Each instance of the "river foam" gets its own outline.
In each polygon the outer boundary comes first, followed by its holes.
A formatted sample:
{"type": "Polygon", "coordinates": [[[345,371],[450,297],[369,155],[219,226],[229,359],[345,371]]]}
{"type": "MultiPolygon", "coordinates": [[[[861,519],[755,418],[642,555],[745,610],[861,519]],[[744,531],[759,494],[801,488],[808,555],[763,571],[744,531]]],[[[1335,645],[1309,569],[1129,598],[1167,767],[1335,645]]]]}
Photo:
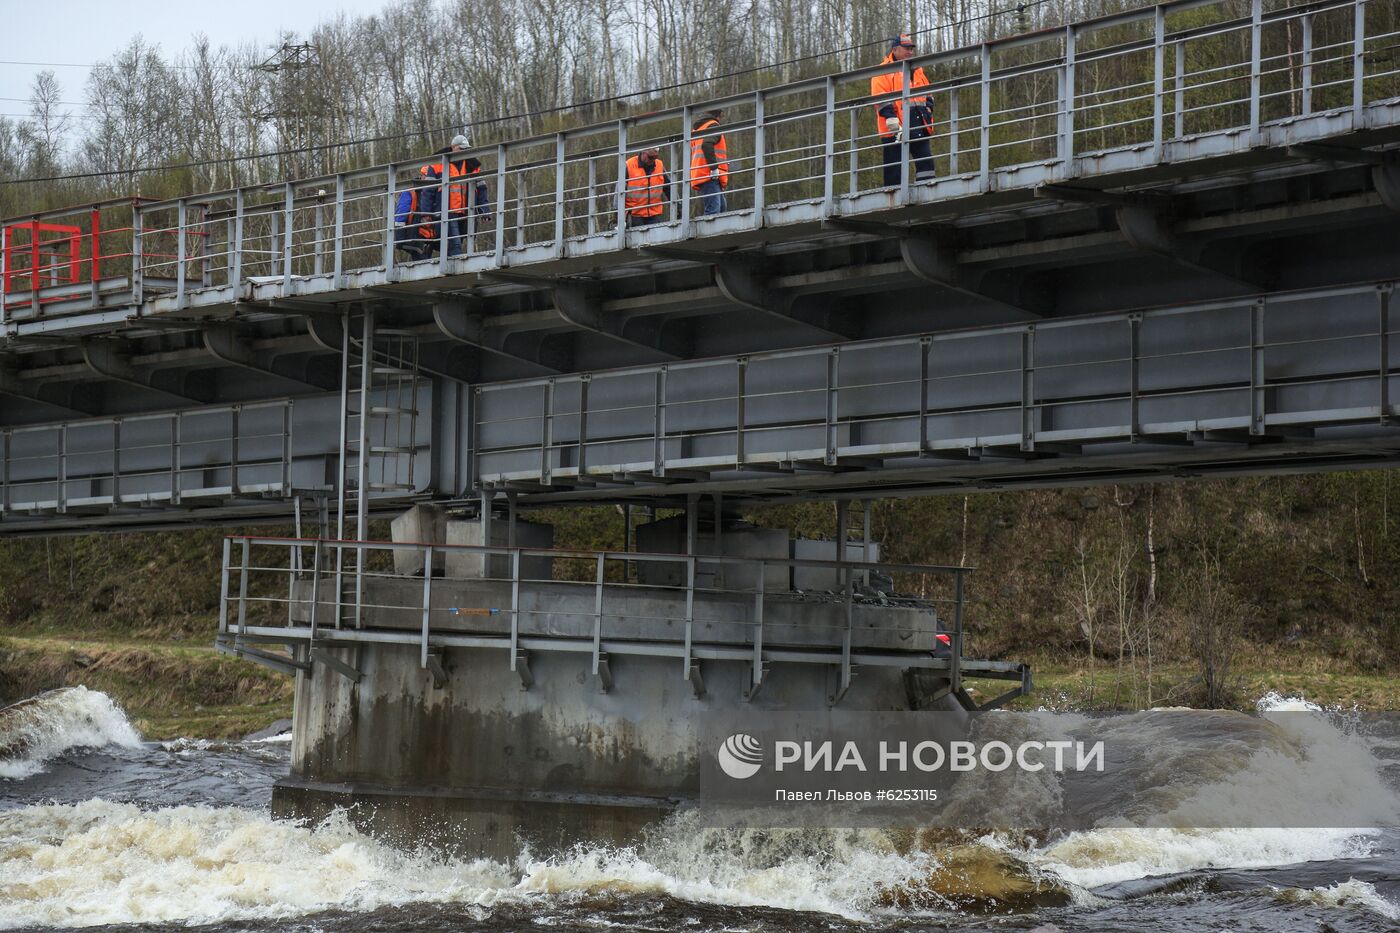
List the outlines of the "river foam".
{"type": "Polygon", "coordinates": [[[765,843],[714,830],[704,834],[685,824],[672,825],[651,844],[629,849],[584,846],[552,858],[521,857],[515,864],[406,854],[361,834],[339,813],[312,829],[239,808],[185,807],[152,810],[91,799],[78,805],[31,806],[0,815],[0,928],[34,925],[68,927],[135,922],[207,923],[224,920],[275,919],[334,909],[360,912],[409,903],[450,903],[482,906],[557,902],[599,893],[660,894],[703,903],[823,912],[855,919],[866,917],[890,884],[920,881],[937,871],[937,859],[926,853],[900,855],[874,833],[764,835],[765,843]]]}
{"type": "MultiPolygon", "coordinates": [[[[1036,844],[1025,839],[928,837],[927,843],[877,830],[733,830],[706,826],[695,813],[678,813],[632,849],[584,846],[545,859],[527,854],[511,863],[398,851],[357,831],[342,813],[313,828],[269,818],[265,811],[228,806],[181,806],[155,809],[94,798],[72,805],[42,804],[0,812],[0,929],[23,926],[76,927],[117,923],[186,924],[284,919],[330,910],[364,912],[412,904],[463,905],[475,911],[552,910],[599,895],[662,895],[696,903],[818,912],[859,921],[959,908],[974,875],[981,904],[1017,910],[1015,897],[1054,895],[1090,909],[1099,900],[1089,892],[1100,885],[1205,869],[1240,869],[1371,856],[1377,840],[1374,831],[1339,829],[1095,829],[1036,844]]],[[[28,733],[31,763],[78,745],[138,742],[134,730],[106,696],[78,688],[37,707],[32,721],[51,725],[28,733]],[[87,726],[63,726],[81,708],[96,710],[87,726]]],[[[1366,882],[1345,881],[1329,887],[1278,889],[1277,898],[1324,907],[1359,907],[1393,920],[1400,910],[1366,882]]],[[[1289,735],[1305,748],[1336,755],[1344,740],[1308,726],[1289,735]]],[[[178,741],[160,750],[194,758],[213,753],[209,743],[178,741]]]]}
{"type": "Polygon", "coordinates": [[[141,739],[123,711],[104,693],[76,686],[51,691],[0,710],[0,779],[22,779],[42,771],[45,762],[75,748],[96,748],[112,745],[140,747],[141,739]]]}
{"type": "Polygon", "coordinates": [[[130,922],[209,922],[228,919],[271,919],[335,908],[358,911],[411,902],[470,901],[513,883],[503,866],[484,861],[466,863],[405,855],[359,834],[341,817],[333,817],[314,830],[270,819],[262,813],[230,807],[178,807],[151,811],[96,799],[75,805],[32,806],[0,815],[0,914],[0,928],[33,925],[68,927],[130,922]]]}

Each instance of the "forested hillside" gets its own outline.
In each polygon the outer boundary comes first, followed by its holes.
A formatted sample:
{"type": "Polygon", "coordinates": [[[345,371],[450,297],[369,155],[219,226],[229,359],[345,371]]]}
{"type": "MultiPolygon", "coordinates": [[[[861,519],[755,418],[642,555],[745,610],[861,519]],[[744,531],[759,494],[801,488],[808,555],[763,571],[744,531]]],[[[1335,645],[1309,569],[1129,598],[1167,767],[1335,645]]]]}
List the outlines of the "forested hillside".
{"type": "MultiPolygon", "coordinates": [[[[1135,705],[1175,701],[1205,702],[1202,666],[1219,666],[1218,702],[1245,701],[1244,671],[1295,674],[1316,688],[1321,676],[1400,675],[1400,479],[1393,470],[1289,477],[1221,480],[879,501],[872,510],[873,537],[884,544],[884,559],[901,562],[964,563],[978,568],[971,581],[970,654],[1030,660],[1048,669],[1077,672],[1074,689],[1097,705],[1135,705]]],[[[0,630],[13,634],[175,641],[208,645],[217,614],[219,531],[196,531],[0,541],[0,630]]],[[[560,546],[623,548],[623,514],[615,506],[548,511],[560,546]]],[[[834,506],[817,503],[764,509],[748,516],[754,522],[820,538],[835,532],[834,506]]]]}

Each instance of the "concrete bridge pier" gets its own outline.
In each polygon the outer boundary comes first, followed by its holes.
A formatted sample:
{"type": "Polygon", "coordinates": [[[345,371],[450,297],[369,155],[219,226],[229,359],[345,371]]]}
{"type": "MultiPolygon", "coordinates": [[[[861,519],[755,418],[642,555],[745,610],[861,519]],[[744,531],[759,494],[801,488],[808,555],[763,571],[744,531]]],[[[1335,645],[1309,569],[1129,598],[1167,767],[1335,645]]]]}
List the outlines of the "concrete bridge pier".
{"type": "MultiPolygon", "coordinates": [[[[291,774],[274,788],[273,813],[280,817],[319,819],[344,806],[356,824],[400,846],[433,845],[459,854],[510,857],[526,843],[536,854],[584,840],[626,844],[674,809],[694,803],[699,789],[703,716],[725,712],[760,718],[768,711],[847,709],[886,711],[958,707],[946,670],[929,669],[938,653],[938,617],[928,603],[882,600],[877,574],[867,595],[850,601],[793,589],[792,580],[835,583],[835,570],[791,559],[792,548],[820,552],[823,542],[795,542],[783,531],[732,526],[717,536],[722,555],[745,555],[723,565],[727,589],[714,583],[721,562],[698,561],[703,584],[689,591],[637,553],[629,581],[563,582],[563,558],[533,555],[535,580],[497,578],[504,554],[448,563],[434,550],[434,573],[427,582],[432,607],[480,607],[473,616],[434,608],[431,639],[420,642],[422,571],[366,579],[360,628],[322,629],[300,649],[308,662],[297,676],[291,774]],[[845,612],[852,622],[850,656],[855,675],[842,693],[840,664],[795,660],[823,654],[838,660],[845,612]],[[691,601],[693,676],[688,677],[679,649],[686,637],[687,599],[691,601]],[[754,651],[754,604],[763,604],[761,647],[754,651]],[[517,620],[488,608],[508,605],[515,589],[517,620]],[[517,638],[515,661],[497,646],[517,638]]],[[[313,600],[322,620],[334,618],[334,582],[322,580],[313,600]]],[[[677,519],[640,527],[639,543],[671,539],[677,519]]],[[[305,582],[294,606],[293,625],[306,621],[313,593],[305,582]]],[[[447,524],[442,537],[465,539],[493,532],[447,524]]],[[[430,521],[403,522],[404,533],[421,534],[430,521]]]]}

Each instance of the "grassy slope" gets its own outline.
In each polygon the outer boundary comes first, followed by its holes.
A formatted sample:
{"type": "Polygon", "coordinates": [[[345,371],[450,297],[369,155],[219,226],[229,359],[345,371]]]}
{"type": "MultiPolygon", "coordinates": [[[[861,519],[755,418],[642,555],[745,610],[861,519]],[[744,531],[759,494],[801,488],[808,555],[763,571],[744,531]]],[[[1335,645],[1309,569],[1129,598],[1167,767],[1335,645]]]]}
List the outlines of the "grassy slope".
{"type": "MultiPolygon", "coordinates": [[[[873,530],[891,561],[975,564],[969,613],[970,654],[1031,660],[1039,689],[1032,705],[1100,707],[1190,703],[1198,692],[1190,633],[1202,553],[1219,560],[1223,584],[1238,602],[1240,650],[1234,667],[1232,702],[1244,707],[1269,690],[1351,707],[1400,709],[1400,542],[1400,511],[1390,516],[1392,473],[1367,473],[883,501],[873,511],[873,530]],[[1092,646],[1084,624],[1083,580],[1098,581],[1087,604],[1095,623],[1092,646]],[[1146,542],[1150,522],[1158,567],[1151,585],[1146,542]],[[1155,592],[1150,619],[1142,614],[1150,585],[1155,592]]],[[[82,683],[116,696],[151,737],[240,734],[290,714],[290,679],[213,653],[220,531],[197,531],[0,542],[0,703],[64,684],[82,683]]],[[[600,508],[551,512],[560,545],[622,547],[621,511],[600,508]]],[[[835,512],[829,503],[766,509],[750,518],[810,535],[831,535],[835,512]]]]}

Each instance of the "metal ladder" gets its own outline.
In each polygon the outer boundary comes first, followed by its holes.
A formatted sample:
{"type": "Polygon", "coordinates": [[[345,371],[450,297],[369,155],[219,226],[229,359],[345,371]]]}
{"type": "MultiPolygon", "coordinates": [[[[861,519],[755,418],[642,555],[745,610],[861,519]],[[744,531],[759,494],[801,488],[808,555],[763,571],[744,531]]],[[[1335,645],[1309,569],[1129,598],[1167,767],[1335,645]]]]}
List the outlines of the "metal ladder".
{"type": "MultiPolygon", "coordinates": [[[[418,336],[411,331],[376,327],[374,308],[365,309],[359,338],[354,337],[347,319],[343,345],[341,453],[337,497],[337,538],[346,539],[348,500],[353,498],[355,540],[367,539],[369,503],[375,496],[411,494],[416,488],[414,479],[419,415],[418,402],[420,380],[418,336]]],[[[356,549],[352,567],[347,568],[339,557],[336,569],[338,600],[337,624],[344,621],[347,602],[353,609],[353,624],[358,628],[362,620],[364,551],[356,549]]]]}

